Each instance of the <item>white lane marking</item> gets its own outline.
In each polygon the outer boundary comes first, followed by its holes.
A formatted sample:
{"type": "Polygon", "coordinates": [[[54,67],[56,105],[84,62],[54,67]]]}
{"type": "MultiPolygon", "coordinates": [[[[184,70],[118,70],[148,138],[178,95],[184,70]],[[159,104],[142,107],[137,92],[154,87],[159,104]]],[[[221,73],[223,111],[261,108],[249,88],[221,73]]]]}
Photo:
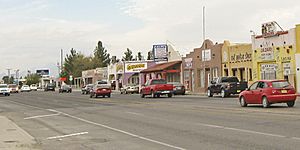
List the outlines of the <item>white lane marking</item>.
{"type": "Polygon", "coordinates": [[[135,115],[140,116],[144,116],[144,114],[132,112],[126,112],[126,113],[135,115]]]}
{"type": "Polygon", "coordinates": [[[74,119],[80,120],[80,121],[84,122],[98,126],[109,129],[113,131],[121,133],[137,138],[147,141],[162,145],[168,147],[180,150],[185,150],[187,149],[183,148],[169,144],[162,142],[158,141],[148,138],[131,133],[126,131],[115,128],[102,124],[94,122],[81,118],[75,116],[62,112],[52,109],[48,109],[48,110],[53,112],[60,113],[74,119]]]}
{"type": "Polygon", "coordinates": [[[87,132],[81,132],[79,133],[75,133],[66,135],[58,136],[48,137],[47,140],[57,139],[58,138],[62,138],[76,136],[87,134],[89,133],[87,132]]]}
{"type": "Polygon", "coordinates": [[[29,117],[24,118],[25,120],[30,119],[41,118],[46,117],[57,116],[61,114],[59,113],[57,113],[55,114],[41,115],[29,117]]]}
{"type": "MultiPolygon", "coordinates": [[[[196,124],[199,125],[207,127],[216,128],[227,130],[231,130],[235,131],[248,133],[257,134],[268,136],[270,136],[282,138],[287,138],[287,136],[280,135],[278,134],[274,134],[261,132],[248,130],[235,128],[228,127],[215,125],[210,124],[198,123],[196,124]]],[[[294,137],[291,138],[294,139],[300,140],[300,138],[294,137]]]]}

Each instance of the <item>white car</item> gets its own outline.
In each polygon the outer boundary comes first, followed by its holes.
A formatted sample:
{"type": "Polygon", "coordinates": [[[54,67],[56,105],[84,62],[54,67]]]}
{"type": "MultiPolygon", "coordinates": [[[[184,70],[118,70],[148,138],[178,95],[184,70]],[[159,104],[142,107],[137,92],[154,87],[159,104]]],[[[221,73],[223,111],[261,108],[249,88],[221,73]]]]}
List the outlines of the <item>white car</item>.
{"type": "Polygon", "coordinates": [[[21,92],[30,92],[31,90],[29,86],[27,85],[23,85],[21,88],[21,92]]]}
{"type": "Polygon", "coordinates": [[[30,88],[32,91],[37,91],[38,88],[36,84],[32,84],[31,83],[30,88]]]}
{"type": "Polygon", "coordinates": [[[5,96],[10,96],[10,92],[7,84],[0,84],[0,94],[3,94],[5,96]]]}

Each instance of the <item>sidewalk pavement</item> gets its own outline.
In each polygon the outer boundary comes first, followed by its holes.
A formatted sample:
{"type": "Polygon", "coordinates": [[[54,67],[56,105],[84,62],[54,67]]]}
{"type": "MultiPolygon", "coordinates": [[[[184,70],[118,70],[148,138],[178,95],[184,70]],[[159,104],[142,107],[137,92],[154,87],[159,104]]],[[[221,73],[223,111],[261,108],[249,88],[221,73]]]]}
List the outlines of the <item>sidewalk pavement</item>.
{"type": "Polygon", "coordinates": [[[0,116],[0,149],[3,150],[37,150],[41,149],[40,146],[34,138],[25,131],[19,127],[13,122],[6,117],[2,116],[0,116]]]}

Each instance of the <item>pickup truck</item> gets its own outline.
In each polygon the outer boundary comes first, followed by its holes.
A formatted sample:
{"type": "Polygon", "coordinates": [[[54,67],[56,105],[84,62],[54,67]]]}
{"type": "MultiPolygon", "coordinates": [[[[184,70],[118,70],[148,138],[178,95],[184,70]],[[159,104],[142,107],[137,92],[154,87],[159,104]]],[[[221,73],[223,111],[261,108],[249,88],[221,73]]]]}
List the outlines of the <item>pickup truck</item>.
{"type": "Polygon", "coordinates": [[[142,87],[140,91],[141,98],[143,98],[147,95],[152,95],[150,96],[154,98],[156,97],[160,97],[162,95],[167,95],[168,97],[172,97],[173,89],[173,85],[171,84],[167,84],[166,80],[162,79],[151,79],[146,82],[144,86],[143,84],[142,87]]]}
{"type": "Polygon", "coordinates": [[[246,82],[240,82],[237,77],[219,77],[212,81],[211,80],[211,85],[208,87],[207,92],[208,97],[212,97],[215,93],[217,94],[221,94],[222,99],[223,98],[228,96],[232,94],[238,94],[245,90],[248,86],[248,83],[246,82]]]}

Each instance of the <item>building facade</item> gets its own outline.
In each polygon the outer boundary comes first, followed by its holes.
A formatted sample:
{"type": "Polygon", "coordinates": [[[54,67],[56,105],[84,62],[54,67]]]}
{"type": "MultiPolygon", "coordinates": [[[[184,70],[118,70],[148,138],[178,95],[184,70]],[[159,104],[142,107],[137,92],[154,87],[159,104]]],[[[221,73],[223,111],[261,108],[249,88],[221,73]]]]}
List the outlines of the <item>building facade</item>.
{"type": "Polygon", "coordinates": [[[222,50],[222,76],[233,76],[237,77],[241,81],[246,81],[250,83],[252,83],[253,79],[252,70],[252,45],[251,43],[247,44],[237,44],[231,43],[228,41],[224,41],[223,47],[222,50]]]}
{"type": "MultiPolygon", "coordinates": [[[[296,70],[295,55],[297,51],[296,44],[296,28],[291,29],[287,31],[282,31],[270,30],[269,28],[262,28],[262,35],[257,36],[255,35],[252,36],[253,62],[253,80],[264,80],[281,79],[285,79],[289,81],[296,88],[296,81],[295,83],[296,75],[296,70]]],[[[270,29],[275,28],[274,26],[270,29]]],[[[271,24],[267,26],[272,26],[271,24]]],[[[265,27],[265,25],[261,26],[265,27]]]]}
{"type": "Polygon", "coordinates": [[[82,80],[84,85],[91,84],[93,84],[97,82],[95,81],[104,80],[108,80],[108,76],[107,67],[102,67],[104,68],[99,68],[88,70],[82,71],[82,80]]]}
{"type": "Polygon", "coordinates": [[[221,58],[221,53],[223,45],[224,44],[215,44],[210,40],[205,40],[200,48],[195,48],[192,53],[185,55],[187,56],[182,59],[183,60],[182,67],[184,71],[183,76],[183,81],[188,90],[194,92],[200,93],[204,93],[206,92],[211,80],[214,78],[221,76],[222,71],[221,58]]]}

